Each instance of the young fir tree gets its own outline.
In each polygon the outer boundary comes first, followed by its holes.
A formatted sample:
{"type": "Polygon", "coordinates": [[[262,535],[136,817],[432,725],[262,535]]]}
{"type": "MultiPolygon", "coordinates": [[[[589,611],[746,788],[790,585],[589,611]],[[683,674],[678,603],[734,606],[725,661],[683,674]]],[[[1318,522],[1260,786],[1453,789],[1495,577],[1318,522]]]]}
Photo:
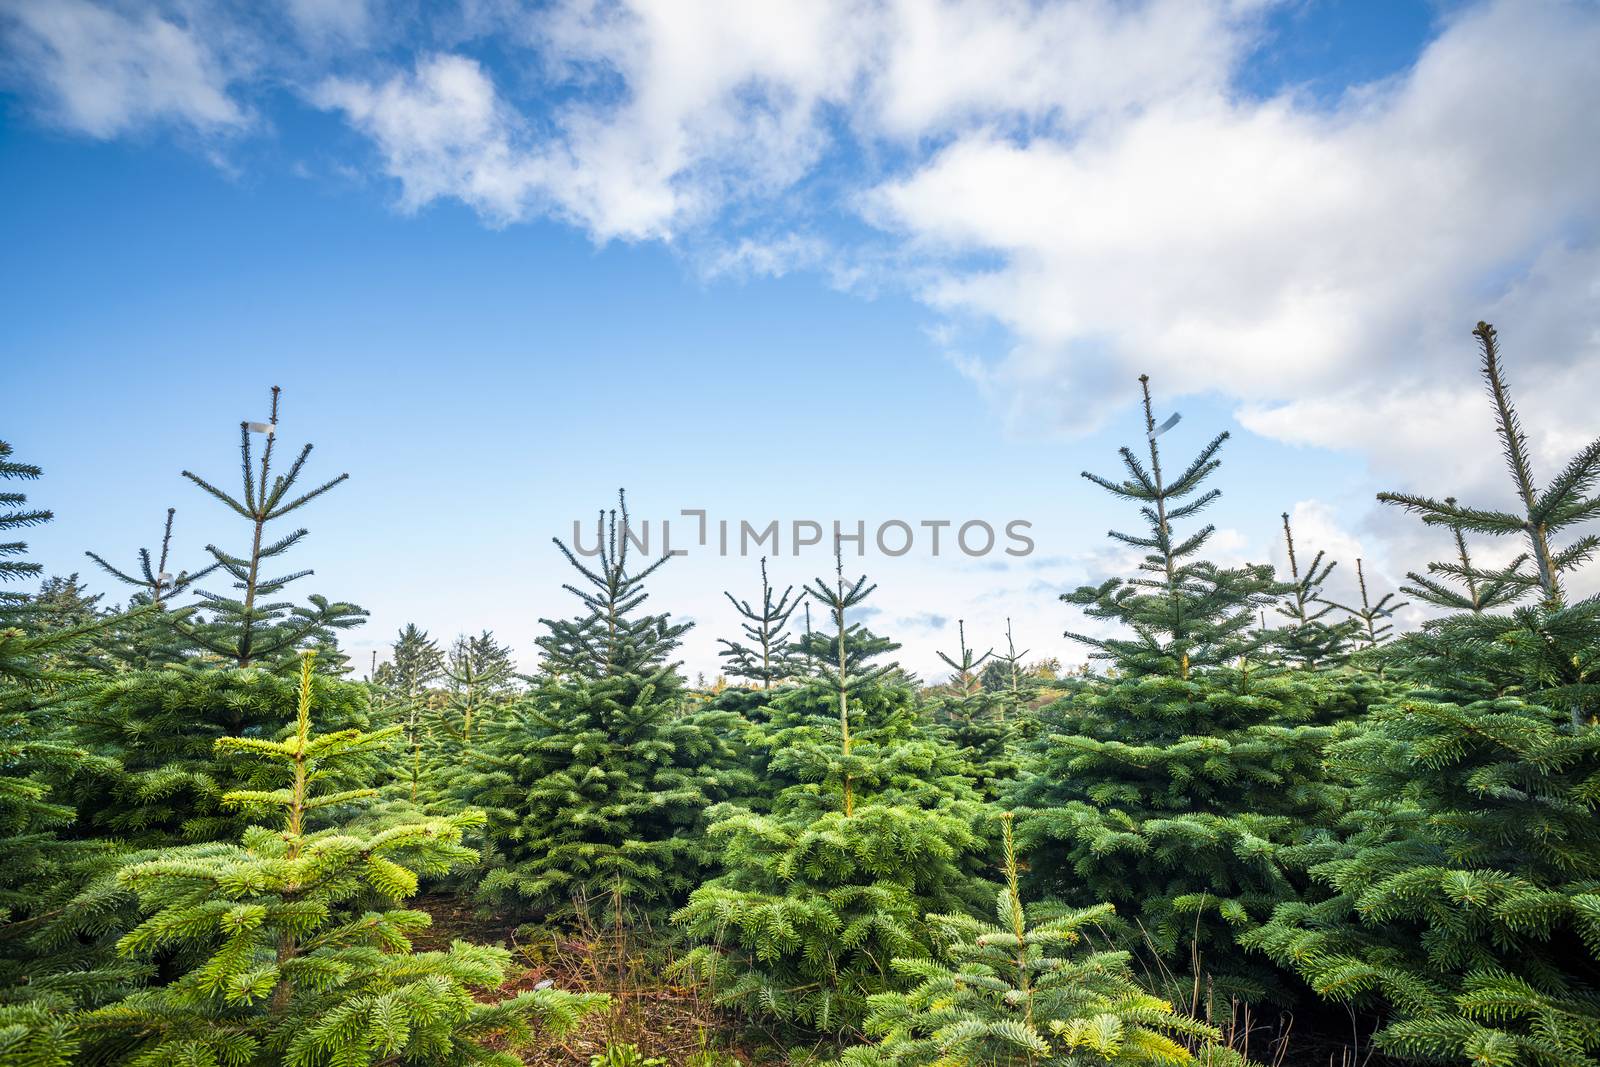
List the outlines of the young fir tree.
{"type": "Polygon", "coordinates": [[[1337,565],[1336,561],[1324,561],[1325,552],[1318,550],[1303,574],[1300,568],[1289,513],[1281,514],[1291,580],[1288,595],[1275,605],[1276,611],[1290,621],[1278,633],[1275,643],[1279,654],[1292,665],[1308,670],[1340,665],[1347,660],[1354,624],[1349,620],[1333,624],[1326,619],[1335,609],[1335,605],[1323,599],[1322,588],[1337,565]]]}
{"type": "Polygon", "coordinates": [[[516,666],[511,649],[499,642],[491,631],[485,630],[478,635],[457,637],[444,662],[447,701],[446,708],[445,735],[458,741],[462,747],[469,747],[473,742],[475,730],[480,730],[486,718],[509,698],[516,684],[516,666]]]}
{"type": "Polygon", "coordinates": [[[194,590],[209,615],[203,622],[177,622],[179,631],[198,647],[226,662],[242,667],[290,663],[303,644],[359,623],[367,613],[356,606],[312,594],[308,608],[272,599],[290,583],[313,573],[310,569],[268,578],[262,568],[292,548],[309,533],[303,527],[275,540],[268,540],[266,526],[294,512],[349,478],[344,473],[300,495],[291,495],[313,446],[307,443],[286,471],[274,475],[272,462],[278,424],[280,387],[271,389],[271,411],[268,423],[241,422],[242,493],[237,498],[187,470],[182,474],[249,523],[253,534],[249,550],[244,555],[232,555],[209,543],[206,547],[221,570],[232,578],[237,597],[194,590]],[[252,457],[252,433],[266,437],[258,461],[252,457]]]}
{"type": "Polygon", "coordinates": [[[1537,594],[1539,602],[1502,614],[1488,610],[1481,583],[1454,615],[1428,624],[1425,640],[1402,639],[1393,646],[1413,691],[1374,707],[1363,731],[1333,749],[1334,764],[1354,782],[1352,804],[1338,839],[1309,845],[1293,855],[1326,890],[1303,903],[1286,903],[1248,942],[1301,973],[1322,996],[1377,1009],[1384,1023],[1376,1042],[1389,1055],[1510,1067],[1591,1064],[1600,1052],[1600,764],[1600,735],[1588,717],[1600,634],[1600,598],[1567,605],[1559,579],[1590,555],[1594,540],[1581,537],[1565,550],[1552,546],[1549,536],[1600,510],[1600,498],[1585,498],[1600,474],[1600,441],[1588,446],[1544,492],[1536,491],[1524,439],[1501,372],[1494,330],[1481,322],[1476,330],[1498,429],[1523,514],[1481,510],[1419,496],[1384,494],[1382,498],[1417,511],[1431,524],[1477,533],[1520,533],[1528,538],[1528,554],[1502,570],[1479,570],[1467,559],[1433,569],[1455,580],[1485,583],[1501,604],[1520,594],[1537,594]]]}
{"type": "Polygon", "coordinates": [[[949,1064],[983,1064],[992,1067],[1031,1067],[1043,1061],[1153,1067],[1172,1067],[1196,1062],[1190,1048],[1203,1045],[1207,1065],[1243,1062],[1215,1045],[1220,1035],[1206,1025],[1175,1013],[1169,1003],[1141,989],[1133,979],[1128,953],[1092,948],[1112,910],[1106,903],[1082,909],[1023,905],[1010,811],[1001,814],[1004,885],[997,890],[993,923],[963,914],[929,916],[939,931],[937,958],[896,959],[895,968],[915,984],[908,991],[873,995],[865,1029],[877,1042],[847,1050],[841,1061],[851,1067],[934,1067],[949,1064]]]}
{"type": "Polygon", "coordinates": [[[564,545],[561,551],[600,593],[565,586],[583,603],[587,614],[573,623],[550,623],[550,633],[538,642],[545,651],[546,673],[536,687],[485,724],[468,773],[458,779],[461,800],[489,807],[489,868],[480,885],[483,895],[542,918],[619,922],[625,913],[672,908],[698,881],[711,856],[703,834],[706,807],[749,789],[748,775],[739,767],[737,717],[715,710],[688,713],[681,677],[666,659],[688,624],[673,624],[667,614],[635,617],[647,597],[642,582],[660,561],[633,577],[626,573],[626,532],[618,539],[615,525],[599,571],[584,566],[564,545]]]}
{"type": "Polygon", "coordinates": [[[1197,557],[1216,530],[1208,524],[1180,539],[1175,536],[1171,524],[1196,516],[1222,494],[1217,488],[1200,491],[1206,479],[1221,465],[1217,455],[1230,434],[1221,432],[1170,482],[1165,479],[1157,438],[1178,421],[1174,414],[1159,429],[1154,417],[1147,375],[1140,376],[1149,461],[1147,466],[1128,446],[1120,450],[1128,478],[1119,482],[1084,471],[1082,476],[1119,498],[1137,503],[1150,531],[1143,535],[1110,531],[1109,536],[1123,544],[1148,551],[1135,578],[1111,578],[1097,587],[1085,586],[1060,598],[1079,607],[1091,618],[1117,623],[1132,631],[1132,636],[1101,638],[1069,632],[1065,635],[1096,649],[1095,657],[1115,660],[1120,671],[1139,675],[1158,674],[1187,678],[1193,670],[1230,662],[1259,648],[1265,637],[1252,629],[1257,608],[1267,604],[1278,589],[1269,566],[1221,567],[1197,557]]]}
{"type": "Polygon", "coordinates": [[[1148,469],[1123,448],[1131,480],[1120,485],[1096,479],[1117,495],[1135,501],[1153,526],[1150,538],[1112,537],[1154,549],[1140,566],[1145,575],[1123,596],[1115,579],[1076,600],[1100,605],[1099,617],[1120,619],[1134,630],[1135,639],[1101,641],[1101,653],[1115,656],[1116,678],[1093,681],[1050,712],[1057,731],[1039,745],[1037,763],[1009,796],[1019,810],[1019,832],[1032,860],[1030,879],[1039,892],[1083,907],[1108,900],[1138,932],[1128,944],[1164,962],[1146,961],[1157,970],[1175,960],[1197,961],[1201,973],[1177,980],[1183,986],[1200,980],[1212,997],[1290,997],[1279,971],[1237,948],[1234,936],[1299,891],[1275,858],[1281,848],[1304,840],[1343,796],[1324,771],[1322,754],[1336,727],[1317,724],[1321,679],[1306,672],[1273,673],[1242,669],[1239,657],[1261,647],[1261,636],[1247,632],[1262,598],[1280,591],[1263,567],[1227,572],[1195,557],[1211,531],[1209,526],[1175,544],[1166,523],[1193,514],[1219,491],[1200,492],[1201,481],[1217,469],[1217,437],[1170,487],[1163,479],[1153,437],[1157,432],[1146,394],[1145,423],[1152,456],[1148,469]]]}
{"type": "Polygon", "coordinates": [[[639,543],[629,521],[624,492],[619,489],[618,508],[600,512],[596,527],[596,567],[579,562],[580,543],[570,548],[558,538],[551,539],[584,581],[583,587],[567,584],[562,587],[578,597],[586,611],[577,618],[568,620],[540,619],[549,632],[535,640],[544,653],[543,667],[549,674],[593,679],[651,672],[670,655],[692,624],[672,624],[668,615],[635,614],[647,598],[643,583],[671,557],[664,555],[635,573],[629,572],[628,553],[630,543],[639,543]]]}
{"type": "Polygon", "coordinates": [[[950,682],[962,697],[969,697],[977,695],[981,689],[979,674],[980,668],[995,655],[992,648],[980,655],[966,645],[964,629],[964,620],[958,620],[958,632],[959,648],[956,659],[943,652],[936,653],[955,673],[950,682]]]}
{"type": "Polygon", "coordinates": [[[1516,511],[1482,509],[1413,494],[1380,493],[1378,499],[1418,514],[1425,523],[1467,533],[1524,538],[1527,551],[1503,569],[1482,571],[1469,563],[1439,564],[1429,570],[1454,579],[1489,584],[1501,605],[1531,595],[1536,600],[1505,615],[1480,610],[1462,613],[1434,626],[1437,637],[1469,651],[1496,647],[1510,656],[1481,656],[1486,668],[1520,675],[1519,692],[1539,702],[1552,702],[1568,709],[1574,731],[1591,722],[1600,704],[1600,647],[1593,638],[1600,625],[1600,596],[1569,604],[1561,577],[1589,560],[1600,547],[1600,534],[1581,533],[1563,548],[1555,543],[1559,536],[1600,518],[1600,438],[1580,450],[1550,483],[1540,490],[1529,456],[1529,448],[1501,366],[1496,331],[1481,321],[1474,332],[1480,346],[1482,374],[1490,397],[1504,460],[1517,497],[1516,511]]]}
{"type": "Polygon", "coordinates": [[[793,673],[792,652],[786,630],[790,617],[804,598],[804,594],[792,600],[793,586],[788,587],[775,601],[768,578],[766,557],[762,557],[760,564],[762,585],[760,607],[753,607],[751,602],[738,600],[729,591],[724,594],[745,621],[740,626],[752,646],[724,639],[718,641],[726,647],[719,655],[727,660],[726,673],[759,684],[764,691],[770,691],[774,682],[787,678],[793,673]]]}
{"type": "Polygon", "coordinates": [[[864,640],[852,651],[850,637],[865,635],[845,615],[872,591],[865,578],[846,584],[838,560],[834,580],[817,579],[810,595],[829,607],[834,620],[832,673],[776,696],[767,732],[773,780],[792,782],[772,799],[767,815],[731,805],[720,808],[708,834],[721,845],[722,874],[700,886],[674,918],[696,945],[677,969],[709,982],[718,1002],[789,1027],[841,1036],[859,1031],[870,995],[896,987],[891,958],[926,956],[932,949],[926,914],[973,904],[980,842],[972,830],[981,809],[952,749],[928,736],[917,721],[908,690],[891,684],[890,665],[878,665],[864,640]]]}
{"type": "Polygon", "coordinates": [[[445,674],[445,658],[436,641],[412,622],[399,631],[391,649],[391,660],[376,670],[374,684],[383,690],[383,707],[403,726],[406,754],[406,767],[404,775],[409,783],[411,801],[416,801],[420,790],[425,739],[430,723],[435,694],[429,688],[445,674]]]}
{"type": "Polygon", "coordinates": [[[362,835],[340,826],[311,830],[312,813],[346,806],[374,793],[368,789],[327,788],[330,769],[393,738],[398,726],[370,733],[353,730],[313,735],[310,720],[313,680],[310,655],[302,660],[295,732],[288,739],[224,738],[218,752],[277,768],[277,787],[231,792],[225,803],[252,814],[277,815],[278,827],[252,826],[239,843],[196,846],[127,867],[120,877],[139,897],[147,918],[121,939],[121,951],[133,959],[177,961],[181,974],[84,1017],[80,1027],[93,1055],[118,1062],[265,1065],[518,1064],[518,1057],[485,1044],[504,1035],[514,1043],[528,1039],[532,1024],[566,1028],[604,999],[547,989],[486,1003],[475,996],[501,987],[511,960],[507,951],[456,941],[448,951],[412,953],[409,936],[430,922],[426,913],[396,906],[415,891],[420,874],[439,874],[476,858],[461,836],[482,819],[465,814],[362,835]]]}
{"type": "Polygon", "coordinates": [[[1371,600],[1364,573],[1363,560],[1358,557],[1356,565],[1361,603],[1360,609],[1329,601],[1331,606],[1347,613],[1351,621],[1357,623],[1355,631],[1356,639],[1368,649],[1374,649],[1391,638],[1393,627],[1391,620],[1395,611],[1407,606],[1409,602],[1389,603],[1395,598],[1395,593],[1386,593],[1375,602],[1371,600]]]}

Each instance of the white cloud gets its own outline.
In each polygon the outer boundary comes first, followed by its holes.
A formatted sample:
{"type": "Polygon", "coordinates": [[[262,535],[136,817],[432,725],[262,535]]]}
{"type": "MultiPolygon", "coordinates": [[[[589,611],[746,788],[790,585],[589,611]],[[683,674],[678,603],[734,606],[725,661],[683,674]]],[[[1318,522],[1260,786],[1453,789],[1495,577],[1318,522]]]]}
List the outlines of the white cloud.
{"type": "Polygon", "coordinates": [[[1540,361],[1597,366],[1594,250],[1579,235],[1600,221],[1592,177],[1600,157],[1599,19],[1574,7],[1506,3],[1470,11],[1444,30],[1406,77],[1352,95],[1328,112],[1287,97],[1257,103],[1207,89],[1154,103],[1132,117],[1092,124],[1076,136],[1022,138],[979,130],[963,135],[905,176],[881,183],[864,200],[869,217],[949,265],[922,293],[937,309],[998,319],[1018,340],[1011,354],[980,372],[1026,418],[1096,420],[1102,379],[1151,371],[1167,393],[1215,390],[1243,399],[1245,423],[1259,432],[1320,445],[1389,449],[1391,436],[1439,444],[1459,423],[1461,398],[1472,394],[1470,324],[1499,303],[1512,320],[1532,289],[1567,287],[1551,309],[1562,322],[1582,321],[1577,348],[1539,354],[1540,361]],[[1561,258],[1563,274],[1522,269],[1561,258]],[[975,253],[987,258],[978,269],[961,265],[975,253]]]}
{"type": "Polygon", "coordinates": [[[0,5],[5,44],[13,56],[7,66],[37,92],[50,116],[64,126],[100,138],[112,137],[154,122],[176,122],[207,133],[233,129],[246,125],[249,115],[229,94],[229,72],[207,42],[180,18],[169,19],[152,10],[123,10],[82,0],[3,0],[0,5]]]}
{"type": "Polygon", "coordinates": [[[287,11],[297,30],[308,41],[318,46],[340,43],[361,43],[365,41],[372,27],[372,15],[366,0],[288,0],[287,11]]]}
{"type": "Polygon", "coordinates": [[[401,183],[401,206],[412,211],[440,197],[458,198],[498,224],[524,217],[530,197],[541,184],[548,164],[518,145],[520,120],[502,104],[490,79],[474,59],[441,54],[420,60],[413,75],[396,75],[379,84],[335,79],[324,81],[312,95],[318,106],[343,111],[354,126],[373,139],[383,156],[386,172],[401,183]]]}

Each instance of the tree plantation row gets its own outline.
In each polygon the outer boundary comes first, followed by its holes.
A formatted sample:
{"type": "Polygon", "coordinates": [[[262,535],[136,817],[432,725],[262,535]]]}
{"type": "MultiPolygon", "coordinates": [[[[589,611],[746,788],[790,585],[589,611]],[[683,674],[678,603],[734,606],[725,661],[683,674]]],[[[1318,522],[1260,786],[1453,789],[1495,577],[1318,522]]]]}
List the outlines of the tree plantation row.
{"type": "MultiPolygon", "coordinates": [[[[1359,581],[1360,603],[1332,603],[1322,592],[1335,563],[1282,524],[1289,570],[1210,562],[1204,511],[1221,493],[1223,433],[1190,459],[1164,456],[1148,379],[1141,379],[1143,423],[1117,474],[1084,477],[1127,504],[1138,569],[1061,597],[1115,636],[1067,634],[1095,651],[1086,670],[971,647],[961,627],[947,682],[925,686],[893,662],[897,643],[860,622],[876,586],[835,564],[801,589],[774,587],[763,560],[755,592],[727,596],[742,623],[722,642],[727,684],[689,685],[672,657],[687,626],[647,603],[647,583],[668,558],[630,556],[625,500],[601,515],[595,556],[556,542],[573,568],[574,615],[540,620],[538,670],[525,677],[489,631],[444,646],[409,625],[368,680],[356,682],[337,638],[365,614],[352,603],[292,594],[293,517],[346,477],[304,486],[312,446],[284,453],[276,422],[241,424],[238,488],[183,472],[212,503],[237,515],[240,547],[187,572],[172,558],[173,512],[156,549],[93,559],[134,591],[116,612],[67,578],[45,580],[18,540],[0,552],[0,910],[0,1063],[326,1067],[590,1061],[597,1067],[716,1067],[803,1059],[865,1067],[1058,1063],[1136,1067],[1394,1061],[1569,1067],[1600,1063],[1600,599],[1567,592],[1600,543],[1600,440],[1555,472],[1534,470],[1491,326],[1477,326],[1481,370],[1515,505],[1505,512],[1445,497],[1381,494],[1437,533],[1441,559],[1391,593],[1359,581]],[[528,980],[535,944],[604,946],[654,991],[705,1005],[690,1046],[653,1023],[623,1042],[582,1043],[637,982],[528,980]],[[428,926],[443,912],[479,916],[485,936],[438,940],[428,926]],[[1399,595],[1438,611],[1419,631],[1394,631],[1399,595]],[[1474,551],[1506,538],[1521,552],[1505,567],[1474,563],[1474,551]]],[[[19,531],[49,520],[41,471],[0,443],[0,526],[19,531]]]]}

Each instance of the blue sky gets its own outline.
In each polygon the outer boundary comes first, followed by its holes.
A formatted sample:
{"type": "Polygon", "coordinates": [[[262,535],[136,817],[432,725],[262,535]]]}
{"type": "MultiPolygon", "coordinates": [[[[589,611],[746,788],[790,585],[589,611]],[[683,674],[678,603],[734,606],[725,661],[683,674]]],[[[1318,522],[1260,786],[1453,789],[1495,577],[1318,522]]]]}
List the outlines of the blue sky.
{"type": "MultiPolygon", "coordinates": [[[[1500,322],[1538,447],[1551,458],[1595,427],[1572,386],[1598,369],[1594,174],[1599,17],[1593,4],[897,4],[784,8],[586,4],[425,6],[300,1],[276,21],[240,6],[0,1],[8,59],[0,143],[0,277],[11,307],[0,329],[0,433],[48,474],[32,495],[58,519],[30,540],[50,572],[91,571],[85,548],[128,561],[176,505],[179,564],[197,560],[206,541],[238,548],[242,531],[177,473],[233,477],[238,420],[263,418],[268,386],[284,386],[284,442],[316,441],[312,474],[349,471],[351,482],[301,513],[312,533],[293,562],[318,570],[298,587],[363,603],[373,620],[347,642],[360,657],[412,620],[440,635],[493,627],[530,662],[538,617],[571,611],[550,541],[626,486],[639,519],[705,507],[716,520],[1029,520],[1038,548],[1028,560],[868,556],[857,564],[880,582],[875,625],[908,644],[903,660],[930,675],[960,616],[986,646],[1011,615],[1027,648],[1076,659],[1061,629],[1079,625],[1054,594],[1126,566],[1102,535],[1131,521],[1076,475],[1116,470],[1115,447],[1136,437],[1137,373],[1152,373],[1160,409],[1185,415],[1163,442],[1180,457],[1229,428],[1216,551],[1225,558],[1274,558],[1278,513],[1293,509],[1311,546],[1366,559],[1387,586],[1429,558],[1433,539],[1371,505],[1381,487],[1500,494],[1466,332],[1479,316],[1500,322]],[[1474,82],[1490,58],[1507,79],[1487,106],[1474,82]]],[[[719,591],[750,595],[757,563],[696,553],[663,569],[651,603],[699,623],[685,651],[691,669],[714,670],[715,642],[736,624],[719,591]]],[[[826,566],[817,550],[773,562],[775,580],[799,584],[826,566]]]]}

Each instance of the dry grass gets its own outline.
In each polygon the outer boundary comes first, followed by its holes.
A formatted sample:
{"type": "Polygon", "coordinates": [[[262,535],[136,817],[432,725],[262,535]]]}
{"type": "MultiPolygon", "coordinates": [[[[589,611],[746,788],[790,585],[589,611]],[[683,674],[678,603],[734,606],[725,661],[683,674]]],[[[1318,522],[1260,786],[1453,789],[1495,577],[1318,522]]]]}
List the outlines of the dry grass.
{"type": "Polygon", "coordinates": [[[569,991],[605,993],[612,998],[609,1011],[588,1017],[577,1030],[559,1039],[546,1038],[519,1052],[529,1065],[585,1064],[611,1044],[636,1044],[645,1056],[663,1057],[670,1067],[685,1067],[696,1054],[716,1051],[748,1065],[759,1058],[753,1049],[736,1047],[734,1021],[710,1004],[698,987],[671,983],[662,975],[671,960],[668,950],[655,944],[643,951],[631,937],[611,931],[585,930],[566,937],[524,929],[508,915],[484,914],[474,905],[449,895],[428,895],[410,905],[433,915],[434,925],[413,940],[419,950],[445,948],[455,939],[505,945],[513,951],[513,975],[501,993],[531,989],[548,980],[569,991]]]}

